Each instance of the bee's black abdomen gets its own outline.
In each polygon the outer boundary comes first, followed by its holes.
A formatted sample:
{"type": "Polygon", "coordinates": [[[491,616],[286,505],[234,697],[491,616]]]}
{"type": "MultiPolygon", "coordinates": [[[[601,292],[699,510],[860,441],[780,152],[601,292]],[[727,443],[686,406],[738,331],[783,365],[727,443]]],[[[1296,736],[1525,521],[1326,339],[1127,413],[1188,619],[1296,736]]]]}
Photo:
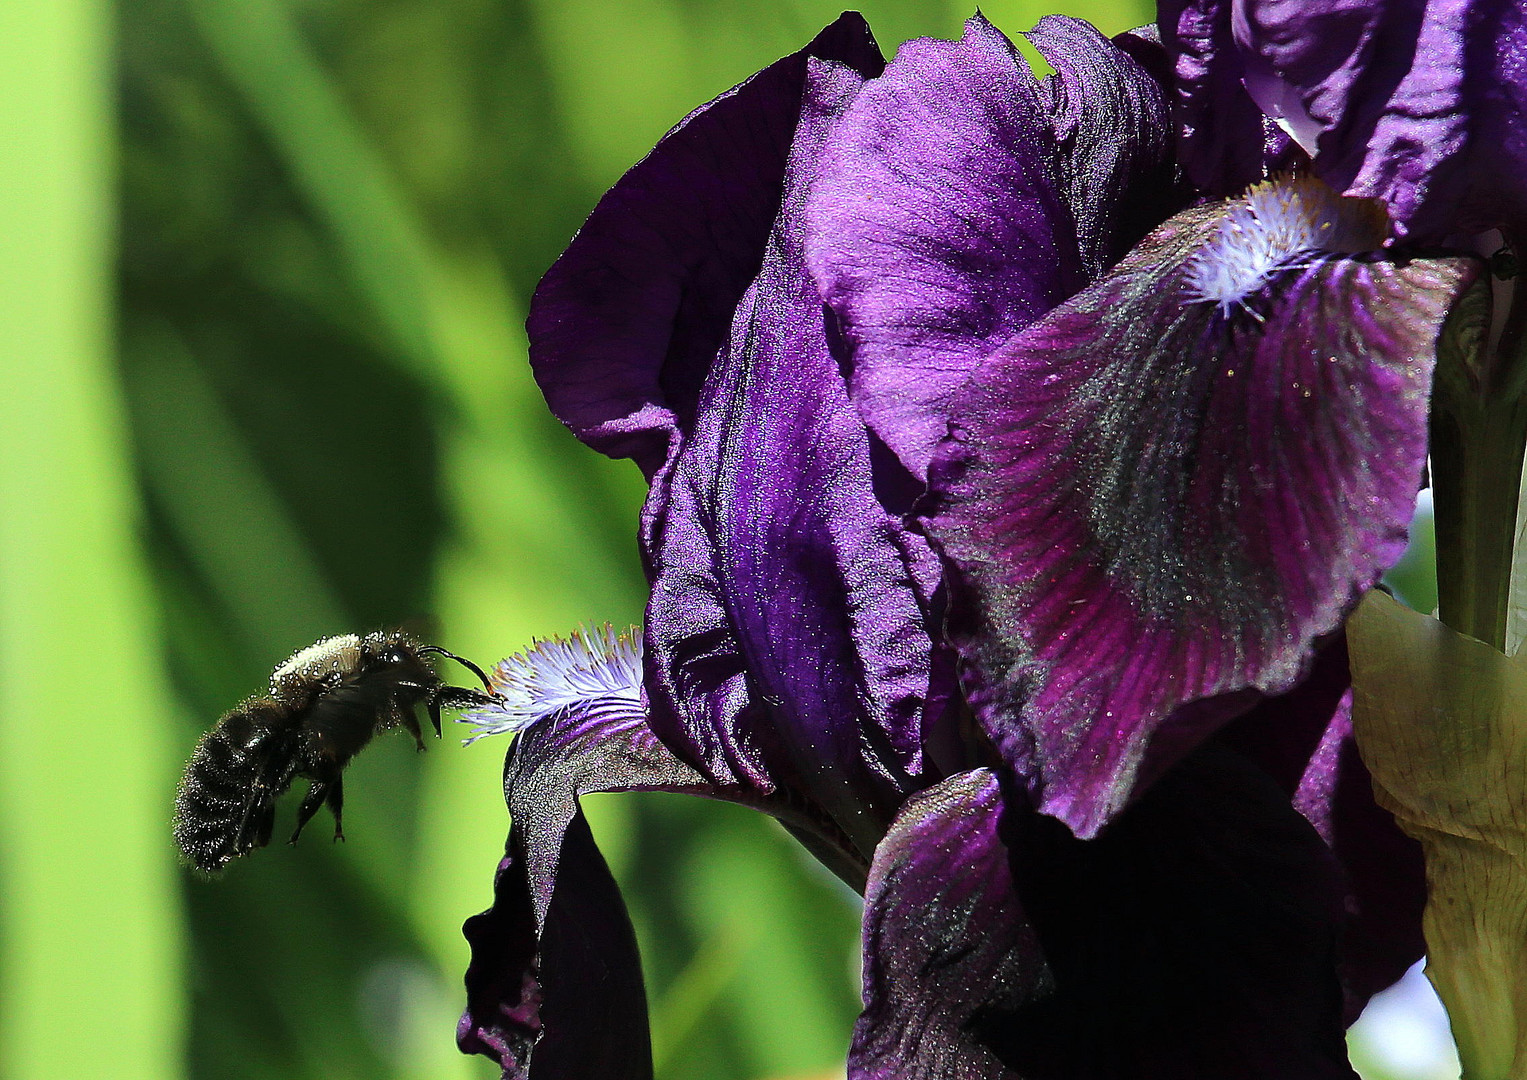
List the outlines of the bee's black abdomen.
{"type": "Polygon", "coordinates": [[[425,706],[438,736],[440,709],[492,704],[504,700],[491,690],[486,674],[479,667],[437,646],[421,645],[397,629],[364,635],[336,635],[296,652],[272,672],[269,696],[251,698],[225,716],[197,744],[175,797],[174,837],[185,858],[199,870],[215,874],[236,857],[267,844],[272,834],[277,800],[299,775],[312,782],[291,841],[322,804],[335,816],[336,838],[341,838],[342,771],[379,730],[402,726],[424,748],[415,708],[425,706]],[[483,683],[484,691],[446,685],[425,659],[431,654],[450,658],[471,670],[483,683]]]}
{"type": "Polygon", "coordinates": [[[273,827],[276,798],[291,784],[291,772],[281,764],[290,757],[291,729],[279,722],[284,711],[273,702],[255,698],[227,715],[198,742],[177,792],[175,803],[174,838],[183,854],[197,869],[210,873],[220,872],[233,857],[268,843],[273,827]]]}

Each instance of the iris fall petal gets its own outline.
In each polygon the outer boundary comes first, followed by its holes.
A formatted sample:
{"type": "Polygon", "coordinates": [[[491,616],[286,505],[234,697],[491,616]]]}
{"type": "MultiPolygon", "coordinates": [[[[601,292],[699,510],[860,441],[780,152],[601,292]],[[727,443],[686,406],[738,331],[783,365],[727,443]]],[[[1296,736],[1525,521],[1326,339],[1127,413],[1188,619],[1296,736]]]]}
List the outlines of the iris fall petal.
{"type": "MultiPolygon", "coordinates": [[[[1131,797],[1146,749],[1163,765],[1252,702],[1232,694],[1285,692],[1306,672],[1314,640],[1334,630],[1359,595],[1402,551],[1426,450],[1427,397],[1438,332],[1453,302],[1477,274],[1477,261],[1462,258],[1400,261],[1306,250],[1282,266],[1259,265],[1258,230],[1277,222],[1277,205],[1252,221],[1247,203],[1185,211],[1151,235],[1107,276],[992,355],[971,382],[934,466],[926,526],[958,569],[964,588],[953,634],[968,664],[969,702],[1006,757],[1029,781],[1043,809],[1090,837],[1131,797]],[[1243,297],[1226,300],[1219,270],[1246,289],[1243,297]]],[[[1263,191],[1288,211],[1304,196],[1263,191]]]]}

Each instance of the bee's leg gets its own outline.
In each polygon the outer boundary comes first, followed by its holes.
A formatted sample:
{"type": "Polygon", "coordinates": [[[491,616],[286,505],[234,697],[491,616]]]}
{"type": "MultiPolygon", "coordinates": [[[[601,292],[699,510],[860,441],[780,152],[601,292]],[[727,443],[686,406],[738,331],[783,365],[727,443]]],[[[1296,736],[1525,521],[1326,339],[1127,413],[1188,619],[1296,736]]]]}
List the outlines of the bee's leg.
{"type": "Polygon", "coordinates": [[[431,698],[431,705],[437,709],[441,707],[456,709],[489,706],[503,703],[504,698],[496,692],[487,693],[471,688],[445,685],[438,688],[431,698]]]}
{"type": "Polygon", "coordinates": [[[305,826],[323,804],[332,786],[330,782],[313,780],[298,809],[296,827],[289,840],[289,844],[295,844],[305,826]]]}
{"type": "Polygon", "coordinates": [[[234,842],[232,855],[241,855],[268,844],[272,833],[275,816],[275,796],[265,785],[257,783],[248,796],[242,818],[234,842]]]}
{"type": "Polygon", "coordinates": [[[342,827],[342,815],[343,795],[342,776],[336,776],[334,780],[330,783],[326,801],[333,816],[335,825],[334,838],[335,842],[342,842],[344,838],[342,827]]]}
{"type": "Polygon", "coordinates": [[[390,707],[393,714],[394,722],[405,729],[415,739],[417,752],[424,752],[426,748],[413,704],[394,699],[390,707]]]}
{"type": "Polygon", "coordinates": [[[442,727],[440,711],[441,705],[438,694],[431,694],[427,701],[427,710],[437,738],[442,736],[442,727]]]}

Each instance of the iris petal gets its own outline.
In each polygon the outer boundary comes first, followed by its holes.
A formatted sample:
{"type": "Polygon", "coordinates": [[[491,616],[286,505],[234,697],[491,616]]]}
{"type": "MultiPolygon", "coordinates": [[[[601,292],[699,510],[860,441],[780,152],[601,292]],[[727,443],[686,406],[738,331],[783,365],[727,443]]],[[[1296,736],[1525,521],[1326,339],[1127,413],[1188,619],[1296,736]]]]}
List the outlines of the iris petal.
{"type": "Polygon", "coordinates": [[[695,403],[711,359],[726,337],[735,307],[757,271],[782,194],[786,161],[799,113],[808,57],[839,61],[871,76],[884,66],[867,25],[856,14],[845,14],[801,51],[774,64],[686,117],[609,191],[536,290],[528,320],[531,365],[553,411],[585,442],[608,455],[633,457],[650,476],[658,470],[694,417],[695,403]]]}
{"type": "MultiPolygon", "coordinates": [[[[649,728],[643,703],[622,693],[604,693],[608,671],[599,671],[585,696],[520,723],[524,701],[498,708],[518,730],[505,765],[504,792],[512,823],[504,857],[495,876],[493,906],[464,926],[473,954],[466,981],[468,1005],[457,1032],[462,1050],[492,1057],[510,1080],[528,1077],[533,1064],[536,1080],[579,1080],[591,1076],[644,1080],[652,1075],[645,998],[636,945],[621,895],[592,838],[578,801],[593,792],[667,791],[737,802],[777,817],[850,884],[862,888],[864,868],[851,843],[832,822],[788,792],[771,799],[746,786],[716,784],[674,755],[649,728]]],[[[585,634],[570,641],[545,644],[496,668],[499,688],[544,690],[571,670],[584,675],[610,659],[603,647],[620,645],[614,635],[585,634]],[[531,672],[536,663],[556,670],[531,672]]],[[[475,722],[490,726],[501,722],[485,709],[475,722]]]]}
{"type": "Polygon", "coordinates": [[[1345,1020],[1354,1021],[1373,994],[1395,983],[1424,953],[1421,919],[1427,893],[1421,846],[1401,830],[1391,814],[1375,801],[1371,779],[1359,755],[1352,731],[1351,677],[1344,633],[1321,647],[1309,676],[1288,694],[1268,699],[1226,727],[1218,737],[1265,769],[1331,848],[1344,872],[1346,914],[1338,965],[1346,1002],[1345,1020]]]}
{"type": "Polygon", "coordinates": [[[1382,198],[1390,205],[1398,235],[1418,242],[1437,241],[1450,233],[1527,224],[1527,66],[1527,26],[1521,5],[1507,0],[1386,0],[1357,4],[1334,0],[1163,0],[1160,16],[1163,40],[1174,59],[1183,164],[1196,184],[1219,195],[1257,178],[1259,163],[1251,155],[1261,124],[1257,105],[1278,116],[1310,146],[1318,174],[1348,194],[1382,198]]]}
{"type": "Polygon", "coordinates": [[[1080,841],[1051,817],[1012,811],[1003,823],[1019,897],[1038,938],[1055,984],[1054,994],[1007,1019],[993,1018],[981,1032],[1018,1074],[1033,1080],[1102,1080],[1119,1077],[1171,1077],[1177,1080],[1353,1080],[1344,1045],[1342,998],[1333,963],[1342,919],[1342,886],[1334,862],[1315,831],[1264,773],[1239,755],[1211,743],[1178,764],[1095,840],[1080,841]]]}
{"type": "Polygon", "coordinates": [[[505,857],[495,877],[493,908],[469,920],[464,929],[473,951],[466,981],[468,1005],[457,1032],[463,1052],[484,1054],[498,1062],[506,1079],[527,1077],[533,1060],[537,1080],[578,1080],[590,1076],[643,1080],[651,1076],[650,1048],[639,956],[624,903],[577,804],[581,795],[597,791],[661,790],[713,794],[703,778],[675,758],[649,732],[639,706],[620,712],[608,709],[571,710],[550,716],[520,733],[506,763],[505,791],[512,821],[505,857]]]}
{"type": "Polygon", "coordinates": [[[866,895],[864,1011],[856,1028],[848,1072],[851,1080],[1108,1080],[1119,1077],[1172,1077],[1176,1080],[1352,1080],[1343,1042],[1342,997],[1333,962],[1342,920],[1341,877],[1320,837],[1268,775],[1236,752],[1211,743],[1177,765],[1094,841],[1080,841],[984,769],[953,777],[910,799],[877,853],[866,895]]]}
{"type": "Polygon", "coordinates": [[[910,798],[877,852],[866,894],[864,929],[864,1011],[856,1026],[849,1061],[849,1080],[998,1080],[1017,1077],[970,1031],[979,1016],[1011,1013],[1053,991],[1053,981],[1014,888],[1007,851],[997,832],[1004,800],[996,776],[986,769],[960,774],[910,798]]]}
{"type": "Polygon", "coordinates": [[[1243,692],[1280,693],[1304,675],[1315,639],[1334,630],[1359,595],[1401,553],[1426,451],[1427,399],[1438,331],[1454,301],[1479,273],[1477,259],[1392,260],[1305,252],[1264,276],[1265,251],[1247,263],[1261,282],[1234,304],[1211,303],[1196,294],[1197,259],[1225,240],[1236,206],[1186,211],[1141,243],[1113,272],[990,357],[970,384],[933,471],[926,526],[958,569],[963,593],[951,630],[968,664],[968,700],[1008,761],[1028,779],[1041,807],[1092,837],[1131,796],[1147,749],[1164,765],[1251,702],[1243,692]]]}
{"type": "Polygon", "coordinates": [[[647,615],[648,668],[654,728],[666,742],[717,782],[739,782],[765,792],[787,787],[823,806],[857,842],[865,862],[913,777],[927,769],[921,754],[951,688],[947,675],[936,685],[925,581],[937,578],[937,557],[876,499],[872,440],[852,405],[828,341],[823,308],[800,259],[800,204],[828,129],[863,81],[845,67],[814,63],[791,165],[786,202],[759,276],[739,307],[731,340],[715,361],[691,436],[673,466],[663,513],[652,529],[653,592],[647,615]]]}
{"type": "Polygon", "coordinates": [[[945,426],[946,401],[961,387],[982,351],[1008,338],[1086,283],[1074,227],[1060,184],[1058,154],[1040,87],[1006,37],[977,15],[959,43],[922,39],[904,44],[882,77],[867,86],[832,133],[808,207],[807,260],[853,351],[853,394],[869,425],[919,478],[945,426]]]}

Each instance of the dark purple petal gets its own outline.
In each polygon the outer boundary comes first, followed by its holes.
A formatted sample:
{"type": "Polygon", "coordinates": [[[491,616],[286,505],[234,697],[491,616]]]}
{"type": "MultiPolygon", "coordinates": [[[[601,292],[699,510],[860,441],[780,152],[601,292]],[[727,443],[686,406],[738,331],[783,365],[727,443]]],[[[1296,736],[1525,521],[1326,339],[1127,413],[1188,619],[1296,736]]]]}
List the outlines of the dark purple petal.
{"type": "Polygon", "coordinates": [[[463,1053],[483,1054],[498,1063],[506,1080],[521,1080],[533,1074],[537,1080],[581,1080],[592,1075],[617,1080],[649,1080],[653,1076],[645,995],[636,940],[619,891],[581,813],[577,812],[557,841],[555,888],[549,906],[537,919],[519,855],[506,855],[495,877],[493,908],[468,920],[464,928],[473,956],[466,976],[468,1007],[458,1026],[458,1043],[463,1053]]]}
{"type": "Polygon", "coordinates": [[[867,26],[857,14],[845,14],[800,52],[783,59],[685,118],[605,195],[575,239],[538,286],[529,313],[530,359],[552,410],[585,442],[608,455],[633,457],[650,477],[674,450],[678,434],[688,429],[710,360],[725,340],[735,307],[757,270],[782,195],[784,174],[810,56],[839,61],[871,77],[884,66],[867,26]]]}
{"type": "Polygon", "coordinates": [[[1290,693],[1267,700],[1225,728],[1218,738],[1259,764],[1291,798],[1296,809],[1312,823],[1334,853],[1343,870],[1346,889],[1346,925],[1341,938],[1339,971],[1345,993],[1347,1022],[1354,1021],[1372,995],[1397,981],[1424,952],[1421,918],[1426,896],[1425,874],[1420,845],[1401,830],[1390,813],[1376,803],[1369,775],[1352,736],[1350,675],[1344,634],[1320,649],[1310,675],[1290,693]]]}
{"type": "Polygon", "coordinates": [[[1491,7],[1475,48],[1485,53],[1491,66],[1488,74],[1470,84],[1475,96],[1469,173],[1470,187],[1464,222],[1476,228],[1501,224],[1509,225],[1518,238],[1527,228],[1527,135],[1527,9],[1520,3],[1498,2],[1491,7]]]}
{"type": "Polygon", "coordinates": [[[1312,152],[1319,175],[1347,194],[1382,198],[1389,204],[1398,236],[1432,241],[1458,230],[1527,225],[1527,71],[1522,60],[1527,44],[1521,5],[1511,0],[1387,0],[1358,4],[1335,0],[1172,0],[1161,5],[1162,38],[1175,57],[1184,164],[1194,181],[1215,192],[1256,177],[1249,170],[1258,110],[1278,119],[1312,152]]]}
{"type": "Polygon", "coordinates": [[[852,405],[826,338],[823,307],[801,262],[799,208],[826,130],[863,81],[846,67],[812,63],[784,207],[758,278],[739,306],[731,340],[717,358],[701,398],[693,431],[670,474],[665,511],[650,528],[653,589],[647,617],[648,684],[656,732],[716,782],[740,783],[765,793],[783,787],[804,795],[828,812],[855,841],[865,861],[914,777],[924,771],[923,748],[949,689],[931,687],[934,652],[924,608],[938,563],[925,541],[911,533],[876,500],[869,436],[852,405]]]}
{"type": "Polygon", "coordinates": [[[1018,1080],[970,1031],[982,1016],[1009,1014],[1054,992],[1050,973],[1015,892],[1007,851],[998,834],[1003,799],[996,776],[985,769],[959,774],[909,799],[876,853],[866,893],[864,928],[864,1011],[855,1027],[848,1068],[848,1080],[1018,1080]]]}
{"type": "Polygon", "coordinates": [[[1335,951],[1342,914],[1339,874],[1319,836],[1267,774],[1223,746],[1209,745],[1179,764],[1095,840],[1079,841],[1057,822],[1026,807],[1021,792],[1001,792],[996,778],[984,769],[954,777],[910,799],[876,855],[866,896],[864,1012],[856,1026],[849,1080],[1109,1080],[1163,1077],[1188,1080],[1353,1080],[1346,1061],[1335,951]]]}
{"type": "Polygon", "coordinates": [[[468,1005],[457,1031],[462,1052],[484,1054],[498,1062],[506,1078],[528,1078],[533,1063],[536,1080],[578,1080],[595,1075],[620,1080],[645,1080],[652,1075],[645,997],[635,941],[621,896],[577,806],[579,796],[596,791],[663,790],[718,795],[700,776],[665,749],[647,727],[638,707],[621,712],[608,709],[572,711],[547,718],[519,735],[506,762],[505,791],[512,822],[505,857],[495,878],[493,908],[467,921],[464,931],[473,952],[466,978],[468,1005]]]}
{"type": "Polygon", "coordinates": [[[903,45],[883,76],[867,86],[831,135],[807,209],[807,261],[853,352],[853,396],[870,425],[915,475],[922,477],[933,448],[944,432],[947,400],[962,386],[980,353],[1011,336],[1085,283],[1074,228],[1059,180],[1058,151],[1040,87],[1006,38],[978,15],[969,21],[961,42],[918,39],[903,45]]]}
{"type": "Polygon", "coordinates": [[[1093,841],[1078,840],[1054,819],[1009,808],[1001,832],[1011,851],[1019,897],[1036,931],[1056,992],[1010,1018],[991,1018],[980,1033],[1025,1080],[1107,1080],[1150,1076],[1187,1080],[1354,1080],[1346,1057],[1334,952],[1342,916],[1340,878],[1321,839],[1265,774],[1239,756],[1212,743],[1177,765],[1093,841]]]}
{"type": "Polygon", "coordinates": [[[927,528],[958,568],[964,594],[950,630],[967,661],[968,697],[980,721],[1041,802],[1082,836],[1092,836],[1130,798],[1147,748],[1159,769],[1251,702],[1243,692],[1280,693],[1300,680],[1315,640],[1335,629],[1358,595],[1402,552],[1426,450],[1427,398],[1438,330],[1456,297],[1477,275],[1476,259],[1396,261],[1302,250],[1281,261],[1257,258],[1257,243],[1307,212],[1310,235],[1360,235],[1345,205],[1314,186],[1297,184],[1256,191],[1245,202],[1186,211],[1147,239],[1109,275],[993,355],[970,384],[933,471],[927,528]]]}
{"type": "Polygon", "coordinates": [[[1269,120],[1248,93],[1231,24],[1231,0],[1159,0],[1158,26],[1162,44],[1172,63],[1173,78],[1172,117],[1179,135],[1177,157],[1188,179],[1200,190],[1213,195],[1230,195],[1269,175],[1269,120]]]}
{"type": "Polygon", "coordinates": [[[1174,164],[1170,155],[1170,127],[1161,84],[1133,58],[1081,19],[1048,15],[1026,36],[1057,72],[1043,83],[1051,96],[1049,107],[1067,205],[1074,220],[1083,266],[1089,281],[1118,260],[1151,229],[1187,203],[1174,184],[1174,164]]]}

